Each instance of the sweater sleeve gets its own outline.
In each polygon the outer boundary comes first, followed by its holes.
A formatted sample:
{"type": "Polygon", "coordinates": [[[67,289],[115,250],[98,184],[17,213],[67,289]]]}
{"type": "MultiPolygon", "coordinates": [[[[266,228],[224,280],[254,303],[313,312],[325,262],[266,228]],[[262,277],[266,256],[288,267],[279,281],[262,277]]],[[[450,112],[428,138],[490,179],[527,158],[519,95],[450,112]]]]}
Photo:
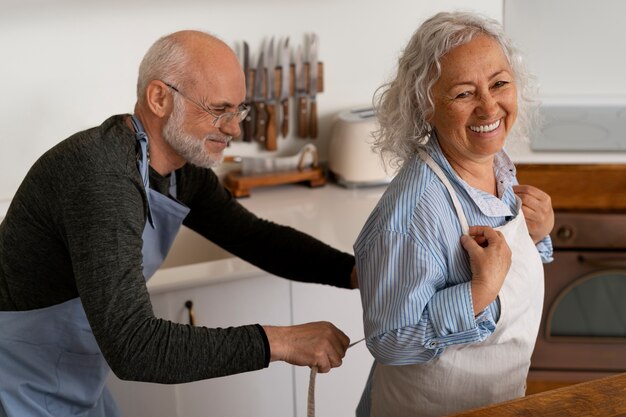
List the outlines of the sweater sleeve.
{"type": "Polygon", "coordinates": [[[154,316],[142,271],[142,233],[145,220],[145,195],[140,185],[122,176],[103,176],[80,182],[66,190],[62,216],[77,289],[90,324],[101,351],[115,374],[122,379],[163,383],[181,383],[259,369],[267,366],[265,343],[261,328],[255,325],[218,329],[195,327],[158,318],[154,316]]]}
{"type": "Polygon", "coordinates": [[[302,282],[319,283],[344,288],[350,288],[350,275],[355,264],[353,256],[335,249],[313,237],[287,226],[283,226],[260,218],[243,207],[221,183],[212,171],[195,169],[188,167],[185,171],[180,184],[183,198],[187,198],[191,210],[184,224],[226,250],[274,275],[302,282]],[[194,190],[192,196],[189,189],[194,190]]]}

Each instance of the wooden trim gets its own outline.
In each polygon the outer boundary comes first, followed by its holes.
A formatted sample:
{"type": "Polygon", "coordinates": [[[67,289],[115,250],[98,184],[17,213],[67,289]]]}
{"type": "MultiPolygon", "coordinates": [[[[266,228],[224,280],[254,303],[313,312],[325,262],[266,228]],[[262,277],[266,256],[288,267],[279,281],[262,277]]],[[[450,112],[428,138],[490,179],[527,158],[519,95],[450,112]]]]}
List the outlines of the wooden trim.
{"type": "Polygon", "coordinates": [[[611,211],[626,212],[626,165],[622,164],[529,164],[518,164],[517,169],[517,177],[520,184],[529,184],[540,188],[551,196],[553,208],[557,210],[568,211],[611,211]]]}

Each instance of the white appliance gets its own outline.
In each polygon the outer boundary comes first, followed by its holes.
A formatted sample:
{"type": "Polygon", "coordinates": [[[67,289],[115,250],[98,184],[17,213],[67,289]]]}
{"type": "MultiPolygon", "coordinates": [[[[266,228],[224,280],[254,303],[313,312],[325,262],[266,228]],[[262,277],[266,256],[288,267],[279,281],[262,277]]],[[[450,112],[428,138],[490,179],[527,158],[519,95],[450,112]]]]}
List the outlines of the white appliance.
{"type": "Polygon", "coordinates": [[[372,133],[379,127],[373,109],[369,108],[347,110],[340,112],[333,125],[329,146],[329,169],[340,185],[350,188],[388,184],[392,180],[394,173],[382,159],[379,154],[372,150],[373,137],[372,133]]]}
{"type": "Polygon", "coordinates": [[[626,151],[626,98],[598,98],[553,98],[543,100],[540,110],[540,114],[543,120],[541,130],[531,138],[531,147],[533,151],[626,151]]]}

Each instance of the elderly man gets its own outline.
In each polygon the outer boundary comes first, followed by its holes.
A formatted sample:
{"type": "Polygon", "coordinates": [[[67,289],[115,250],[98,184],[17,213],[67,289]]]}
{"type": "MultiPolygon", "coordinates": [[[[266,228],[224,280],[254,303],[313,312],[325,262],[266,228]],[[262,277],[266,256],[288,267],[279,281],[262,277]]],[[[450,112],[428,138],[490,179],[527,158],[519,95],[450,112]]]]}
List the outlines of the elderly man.
{"type": "Polygon", "coordinates": [[[0,229],[0,415],[17,416],[85,415],[94,416],[119,414],[103,383],[110,367],[121,379],[165,383],[181,383],[260,369],[277,360],[317,367],[322,373],[340,365],[350,339],[330,323],[324,322],[285,327],[250,325],[221,330],[172,323],[154,316],[145,283],[165,257],[182,223],[229,251],[271,273],[299,281],[323,283],[346,288],[356,288],[354,258],[293,229],[262,220],[242,207],[220,184],[210,168],[220,162],[228,142],[239,134],[239,122],[246,116],[244,72],[232,50],[220,40],[203,32],[183,31],[163,37],[150,48],[140,65],[135,113],[113,116],[97,127],[73,135],[44,154],[30,170],[16,194],[0,229]]]}

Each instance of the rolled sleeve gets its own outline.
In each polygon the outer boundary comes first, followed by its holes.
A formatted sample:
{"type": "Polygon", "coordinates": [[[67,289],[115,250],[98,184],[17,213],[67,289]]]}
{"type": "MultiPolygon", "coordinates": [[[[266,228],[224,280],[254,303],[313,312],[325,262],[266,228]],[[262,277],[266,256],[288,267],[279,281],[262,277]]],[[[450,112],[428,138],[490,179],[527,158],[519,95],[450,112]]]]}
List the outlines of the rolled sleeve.
{"type": "Polygon", "coordinates": [[[368,348],[378,362],[389,365],[402,365],[425,362],[439,355],[446,346],[483,341],[496,328],[491,312],[486,310],[475,319],[473,310],[470,282],[445,287],[445,273],[435,258],[406,235],[386,232],[371,237],[369,249],[357,253],[357,266],[359,273],[364,314],[365,331],[368,348]]]}
{"type": "Polygon", "coordinates": [[[430,314],[436,336],[427,342],[426,347],[433,349],[458,344],[472,343],[482,341],[496,329],[490,308],[485,310],[475,317],[473,309],[471,293],[471,283],[467,282],[444,289],[435,293],[429,304],[430,314]]]}
{"type": "Polygon", "coordinates": [[[547,236],[535,245],[540,255],[541,259],[543,263],[549,263],[553,261],[553,247],[552,242],[550,236],[547,236]]]}

